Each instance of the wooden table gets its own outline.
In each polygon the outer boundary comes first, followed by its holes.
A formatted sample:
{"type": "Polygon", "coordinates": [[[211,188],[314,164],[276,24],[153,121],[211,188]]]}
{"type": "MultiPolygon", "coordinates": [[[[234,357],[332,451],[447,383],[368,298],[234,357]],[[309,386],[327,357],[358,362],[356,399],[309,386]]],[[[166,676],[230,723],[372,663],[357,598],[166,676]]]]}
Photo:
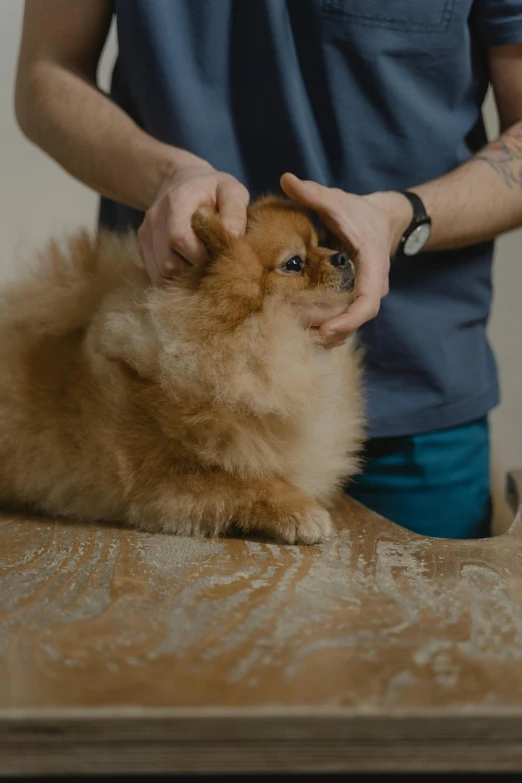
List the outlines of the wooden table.
{"type": "MultiPolygon", "coordinates": [[[[341,501],[335,517],[340,534],[322,547],[294,547],[242,540],[194,540],[9,515],[0,518],[0,774],[270,771],[522,770],[522,514],[520,510],[510,530],[497,538],[475,541],[435,540],[411,534],[346,498],[341,501]]],[[[522,495],[522,472],[512,476],[509,486],[513,506],[522,495]]]]}

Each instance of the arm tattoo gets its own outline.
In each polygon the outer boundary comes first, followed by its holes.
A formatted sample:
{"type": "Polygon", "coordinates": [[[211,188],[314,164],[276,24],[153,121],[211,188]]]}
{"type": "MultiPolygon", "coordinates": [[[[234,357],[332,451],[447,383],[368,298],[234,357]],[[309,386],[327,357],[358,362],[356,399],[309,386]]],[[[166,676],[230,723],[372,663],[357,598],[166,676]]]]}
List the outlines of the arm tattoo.
{"type": "Polygon", "coordinates": [[[483,149],[476,155],[476,159],[482,160],[490,165],[510,188],[518,186],[522,189],[522,121],[512,126],[496,141],[490,144],[483,149]]]}

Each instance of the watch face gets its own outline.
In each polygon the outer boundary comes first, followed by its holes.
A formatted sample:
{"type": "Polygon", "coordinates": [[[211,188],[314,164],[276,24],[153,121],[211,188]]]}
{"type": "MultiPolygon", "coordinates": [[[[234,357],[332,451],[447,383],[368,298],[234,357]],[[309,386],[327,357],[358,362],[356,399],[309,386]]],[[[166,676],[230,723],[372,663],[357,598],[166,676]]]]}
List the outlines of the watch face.
{"type": "Polygon", "coordinates": [[[430,223],[425,223],[416,227],[408,237],[405,242],[403,248],[404,255],[413,256],[420,252],[428,240],[430,235],[430,223]]]}

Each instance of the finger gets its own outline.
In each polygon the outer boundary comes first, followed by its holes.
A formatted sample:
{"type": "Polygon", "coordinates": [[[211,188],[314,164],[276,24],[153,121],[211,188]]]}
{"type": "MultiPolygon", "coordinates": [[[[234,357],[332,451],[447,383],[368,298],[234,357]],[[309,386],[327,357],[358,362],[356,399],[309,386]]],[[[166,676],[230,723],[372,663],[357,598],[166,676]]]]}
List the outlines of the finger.
{"type": "Polygon", "coordinates": [[[141,228],[138,234],[138,245],[140,253],[142,259],[147,273],[152,283],[156,285],[160,285],[164,282],[164,278],[161,273],[156,262],[151,240],[150,233],[147,229],[141,228]]]}
{"type": "Polygon", "coordinates": [[[335,317],[346,311],[346,305],[339,305],[335,307],[327,307],[316,305],[304,308],[301,312],[300,317],[302,323],[308,326],[315,327],[320,327],[326,322],[335,318],[335,317]]]}
{"type": "Polygon", "coordinates": [[[165,265],[163,274],[164,278],[173,278],[182,274],[193,266],[183,257],[171,250],[169,259],[165,265]]]}
{"type": "Polygon", "coordinates": [[[301,180],[291,173],[287,173],[283,174],[280,180],[280,184],[283,191],[288,197],[318,212],[328,209],[332,198],[330,189],[310,180],[301,180]]]}
{"type": "Polygon", "coordinates": [[[360,249],[355,261],[357,267],[356,280],[356,299],[341,317],[332,319],[321,327],[321,332],[325,335],[329,332],[348,334],[376,316],[379,310],[381,301],[388,286],[389,259],[380,247],[375,248],[368,243],[360,249]]]}
{"type": "MultiPolygon", "coordinates": [[[[188,194],[182,200],[170,194],[166,199],[165,210],[165,215],[158,228],[160,234],[166,238],[166,244],[169,254],[165,255],[163,249],[160,264],[160,270],[164,271],[164,263],[168,265],[168,258],[176,266],[176,258],[172,256],[172,252],[190,264],[198,266],[204,264],[208,259],[205,249],[191,228],[191,221],[193,213],[202,205],[210,203],[209,198],[202,198],[200,194],[188,194]]],[[[158,244],[162,239],[158,236],[158,244]]]]}
{"type": "Polygon", "coordinates": [[[323,344],[325,348],[330,349],[337,348],[345,344],[347,339],[348,335],[342,337],[340,336],[334,339],[325,339],[323,344]]]}
{"type": "Polygon", "coordinates": [[[349,235],[349,231],[343,224],[343,214],[341,208],[341,197],[347,195],[338,190],[325,187],[316,182],[300,180],[294,175],[286,172],[281,178],[280,183],[283,190],[288,197],[309,208],[318,214],[324,227],[330,231],[332,235],[341,240],[344,246],[352,252],[356,252],[356,246],[349,235]]]}
{"type": "Polygon", "coordinates": [[[171,247],[169,236],[160,228],[152,233],[152,242],[156,264],[160,275],[164,278],[172,278],[177,276],[184,272],[191,264],[171,247]]]}
{"type": "Polygon", "coordinates": [[[320,330],[320,334],[330,340],[341,336],[345,338],[351,333],[376,316],[380,305],[375,300],[361,294],[354,302],[344,314],[324,323],[320,330]]]}
{"type": "Polygon", "coordinates": [[[219,183],[216,194],[217,206],[220,218],[226,230],[234,236],[239,236],[244,234],[246,230],[247,218],[247,208],[249,201],[249,194],[246,188],[236,181],[232,180],[227,180],[219,183]]]}

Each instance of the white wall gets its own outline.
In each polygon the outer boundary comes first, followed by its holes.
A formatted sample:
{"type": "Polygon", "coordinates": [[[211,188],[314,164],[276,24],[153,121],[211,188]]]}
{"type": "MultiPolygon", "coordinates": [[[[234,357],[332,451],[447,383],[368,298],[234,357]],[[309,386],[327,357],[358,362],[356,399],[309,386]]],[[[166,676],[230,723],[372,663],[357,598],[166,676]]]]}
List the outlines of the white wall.
{"type": "MultiPolygon", "coordinates": [[[[522,309],[519,302],[522,291],[522,229],[503,235],[497,242],[493,276],[494,294],[493,307],[489,333],[499,368],[501,391],[501,405],[491,414],[492,452],[492,468],[495,530],[500,533],[509,526],[512,516],[504,498],[506,472],[515,467],[522,467],[522,309]]],[[[489,137],[492,139],[498,137],[499,127],[491,91],[486,102],[484,114],[489,137]]]]}
{"type": "MultiPolygon", "coordinates": [[[[0,0],[0,279],[4,280],[16,269],[17,260],[23,259],[49,235],[80,225],[94,225],[97,200],[94,194],[71,178],[52,161],[25,140],[16,127],[12,107],[12,94],[23,7],[23,0],[0,0]]],[[[495,267],[495,298],[490,333],[499,364],[503,397],[502,405],[492,414],[493,467],[497,530],[503,529],[509,522],[509,514],[503,501],[503,487],[506,470],[514,466],[522,466],[522,305],[522,232],[518,231],[501,238],[498,243],[495,267]]],[[[105,51],[100,70],[101,85],[106,86],[115,52],[115,40],[112,34],[105,51]]],[[[490,100],[485,111],[491,134],[495,135],[496,121],[493,105],[490,100]]]]}
{"type": "MultiPolygon", "coordinates": [[[[15,270],[17,262],[29,256],[32,249],[38,246],[50,235],[82,225],[95,225],[97,199],[94,193],[74,180],[53,161],[24,139],[15,122],[13,106],[13,89],[23,12],[23,0],[0,0],[0,279],[4,279],[15,270]]],[[[109,82],[110,72],[116,51],[114,31],[112,31],[100,67],[100,81],[105,88],[109,82]]]]}

